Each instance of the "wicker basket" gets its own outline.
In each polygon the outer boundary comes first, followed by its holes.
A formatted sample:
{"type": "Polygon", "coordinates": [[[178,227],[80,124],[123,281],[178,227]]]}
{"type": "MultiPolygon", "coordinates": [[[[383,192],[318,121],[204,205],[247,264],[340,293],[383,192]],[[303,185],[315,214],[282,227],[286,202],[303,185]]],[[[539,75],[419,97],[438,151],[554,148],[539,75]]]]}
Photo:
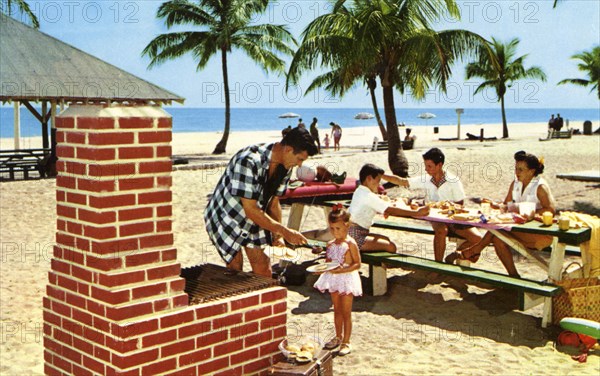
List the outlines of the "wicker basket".
{"type": "Polygon", "coordinates": [[[591,278],[586,278],[564,279],[555,283],[563,288],[563,292],[552,298],[552,307],[553,309],[552,316],[554,324],[558,324],[563,317],[576,317],[596,321],[600,321],[600,280],[596,276],[591,278]]]}

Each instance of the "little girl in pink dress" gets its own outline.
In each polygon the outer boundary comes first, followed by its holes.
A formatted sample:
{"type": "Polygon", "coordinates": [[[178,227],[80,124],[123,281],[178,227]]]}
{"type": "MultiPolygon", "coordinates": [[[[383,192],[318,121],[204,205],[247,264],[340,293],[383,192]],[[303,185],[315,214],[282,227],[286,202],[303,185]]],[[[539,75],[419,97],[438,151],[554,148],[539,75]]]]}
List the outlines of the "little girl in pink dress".
{"type": "Polygon", "coordinates": [[[350,224],[350,214],[340,205],[335,205],[329,216],[329,230],[335,238],[327,244],[326,255],[326,261],[340,264],[335,269],[322,273],[314,286],[322,292],[328,291],[331,295],[334,311],[334,320],[336,336],[324,346],[328,349],[334,349],[340,346],[339,355],[346,355],[351,352],[350,339],[352,328],[351,314],[352,310],[353,296],[362,296],[362,288],[359,274],[360,262],[360,253],[354,239],[347,234],[350,224]]]}

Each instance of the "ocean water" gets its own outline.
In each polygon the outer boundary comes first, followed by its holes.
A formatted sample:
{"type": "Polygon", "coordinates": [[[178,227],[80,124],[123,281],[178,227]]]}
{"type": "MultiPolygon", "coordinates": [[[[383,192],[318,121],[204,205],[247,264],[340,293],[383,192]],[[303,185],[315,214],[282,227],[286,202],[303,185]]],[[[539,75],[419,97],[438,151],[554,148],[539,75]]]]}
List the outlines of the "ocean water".
{"type": "MultiPolygon", "coordinates": [[[[295,109],[277,108],[232,108],[231,113],[231,131],[280,130],[289,125],[295,126],[298,122],[298,118],[278,118],[283,113],[292,112],[300,115],[307,126],[311,123],[313,117],[317,118],[320,129],[329,129],[328,125],[332,120],[344,127],[360,127],[376,125],[376,119],[362,120],[353,119],[358,112],[373,112],[368,108],[299,108],[295,109]]],[[[166,111],[173,115],[173,132],[222,132],[224,125],[224,108],[189,108],[167,107],[166,111]]],[[[546,122],[552,114],[560,113],[563,118],[569,120],[571,127],[582,128],[583,120],[600,121],[600,108],[592,109],[570,109],[566,108],[556,109],[510,109],[506,111],[508,123],[546,122]]],[[[443,126],[456,125],[457,117],[455,109],[417,108],[396,108],[397,121],[411,127],[430,125],[443,126]],[[416,117],[422,113],[432,113],[436,118],[424,119],[416,117]]],[[[479,125],[501,123],[501,112],[499,108],[466,109],[461,116],[461,124],[475,124],[479,125]]],[[[21,107],[21,137],[37,136],[41,135],[41,130],[38,122],[25,107],[21,107]]],[[[13,137],[13,107],[0,107],[0,137],[13,137]]],[[[383,117],[383,108],[379,111],[383,117]]]]}

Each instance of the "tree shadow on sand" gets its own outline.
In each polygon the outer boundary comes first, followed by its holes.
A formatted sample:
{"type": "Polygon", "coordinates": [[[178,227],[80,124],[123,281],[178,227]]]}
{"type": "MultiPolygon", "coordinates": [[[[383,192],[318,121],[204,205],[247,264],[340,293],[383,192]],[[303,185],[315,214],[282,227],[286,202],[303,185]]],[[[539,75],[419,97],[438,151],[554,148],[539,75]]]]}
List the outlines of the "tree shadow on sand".
{"type": "MultiPolygon", "coordinates": [[[[459,278],[444,276],[436,276],[424,271],[415,271],[388,278],[388,291],[385,295],[375,297],[370,294],[366,278],[362,276],[364,296],[354,299],[353,312],[369,312],[375,315],[389,316],[406,322],[401,324],[403,333],[394,333],[399,336],[418,336],[429,327],[434,327],[436,332],[457,336],[479,337],[512,345],[534,348],[546,346],[548,341],[553,341],[561,329],[557,327],[541,328],[541,319],[518,311],[518,294],[514,290],[496,289],[482,283],[466,283],[459,278]]],[[[321,293],[312,287],[315,280],[309,280],[302,286],[288,286],[288,288],[308,298],[290,311],[295,315],[314,313],[331,313],[332,309],[329,295],[321,293]]]]}

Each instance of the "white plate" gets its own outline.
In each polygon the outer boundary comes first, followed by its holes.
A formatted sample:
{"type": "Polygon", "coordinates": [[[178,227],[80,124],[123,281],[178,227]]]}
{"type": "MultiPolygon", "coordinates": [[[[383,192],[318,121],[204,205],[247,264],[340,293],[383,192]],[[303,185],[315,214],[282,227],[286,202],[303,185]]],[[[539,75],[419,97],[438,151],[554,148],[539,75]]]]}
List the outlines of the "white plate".
{"type": "Polygon", "coordinates": [[[335,269],[336,268],[340,265],[338,262],[328,262],[326,263],[318,264],[308,267],[306,270],[311,273],[320,272],[324,272],[335,269]]]}

